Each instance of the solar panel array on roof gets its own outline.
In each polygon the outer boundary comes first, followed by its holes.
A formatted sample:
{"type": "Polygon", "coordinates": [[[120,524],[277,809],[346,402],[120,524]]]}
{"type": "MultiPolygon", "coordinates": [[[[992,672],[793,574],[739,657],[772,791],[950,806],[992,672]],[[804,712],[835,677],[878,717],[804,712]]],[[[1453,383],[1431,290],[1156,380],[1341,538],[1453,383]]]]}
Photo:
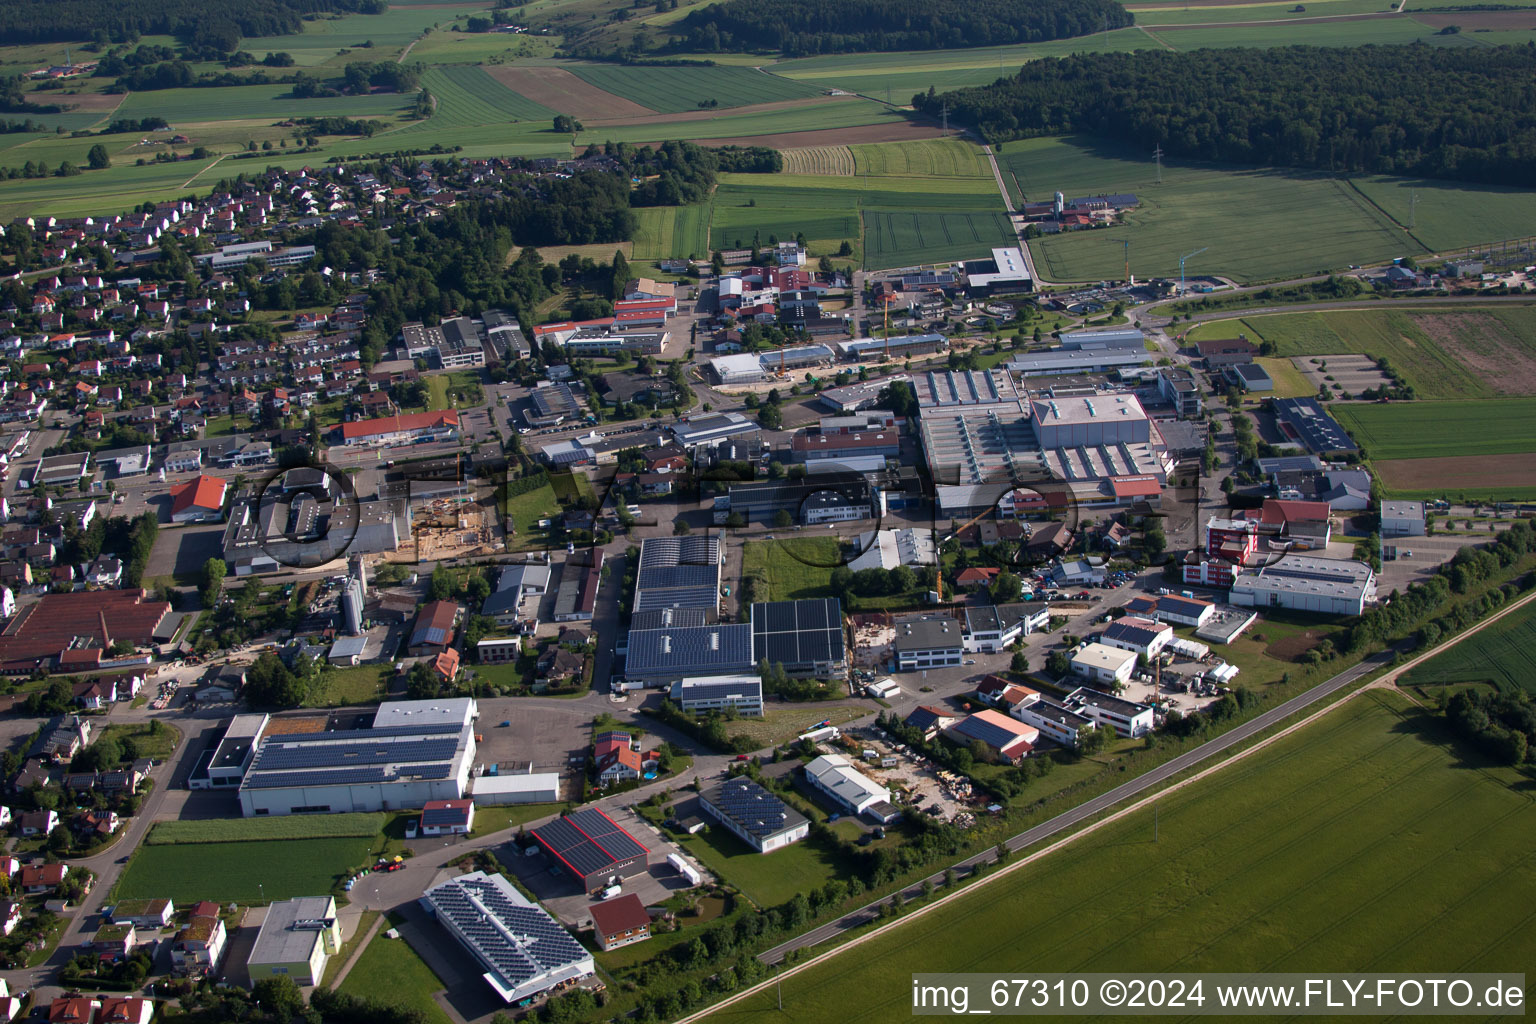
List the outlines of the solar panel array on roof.
{"type": "Polygon", "coordinates": [[[835,598],[756,603],[751,610],[753,656],[758,662],[765,659],[772,663],[782,663],[787,671],[808,671],[824,665],[835,666],[845,661],[845,647],[840,602],[835,598]]]}
{"type": "Polygon", "coordinates": [[[350,765],[383,764],[398,762],[446,761],[452,759],[457,746],[457,738],[425,740],[400,740],[392,742],[362,741],[352,743],[322,744],[263,745],[253,766],[257,770],[273,770],[338,767],[350,765]]]}
{"type": "Polygon", "coordinates": [[[648,851],[630,835],[598,809],[585,807],[532,830],[536,839],[559,858],[569,869],[585,878],[611,867],[645,857],[648,851]]]}
{"type": "Polygon", "coordinates": [[[685,676],[718,674],[749,668],[754,664],[752,628],[747,624],[723,624],[705,626],[631,630],[625,668],[626,675],[634,677],[665,676],[680,678],[685,676]]]}
{"type": "Polygon", "coordinates": [[[739,777],[730,780],[705,796],[707,802],[750,834],[760,838],[767,838],[798,826],[807,819],[787,806],[784,802],[750,779],[739,777]]]}
{"type": "Polygon", "coordinates": [[[637,576],[634,611],[647,611],[670,607],[713,610],[718,608],[720,579],[720,559],[719,538],[711,536],[688,536],[669,538],[649,538],[643,541],[637,576]]]}
{"type": "Polygon", "coordinates": [[[523,898],[500,876],[490,876],[477,872],[456,878],[427,891],[424,896],[436,915],[505,986],[504,998],[520,998],[589,970],[591,957],[547,912],[523,898]],[[543,979],[546,985],[529,984],[543,979]]]}

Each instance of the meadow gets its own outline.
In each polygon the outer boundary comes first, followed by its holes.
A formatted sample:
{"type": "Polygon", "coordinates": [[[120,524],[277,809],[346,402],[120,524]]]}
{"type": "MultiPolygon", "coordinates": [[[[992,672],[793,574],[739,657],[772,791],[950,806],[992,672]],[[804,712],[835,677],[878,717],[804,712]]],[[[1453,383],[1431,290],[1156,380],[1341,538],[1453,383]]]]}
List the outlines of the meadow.
{"type": "Polygon", "coordinates": [[[373,937],[339,987],[339,991],[352,995],[378,1000],[392,1007],[408,1007],[421,1013],[428,1024],[450,1024],[451,1019],[434,998],[434,994],[445,989],[445,984],[404,938],[390,938],[386,933],[387,929],[382,928],[373,937]]]}
{"type": "Polygon", "coordinates": [[[754,541],[743,544],[743,577],[755,577],[757,581],[753,591],[754,601],[778,601],[830,596],[830,580],[833,569],[842,564],[838,540],[830,537],[791,537],[769,541],[754,541]]]}
{"type": "Polygon", "coordinates": [[[834,861],[812,841],[803,841],[766,855],[758,853],[724,828],[715,828],[702,835],[676,837],[684,852],[694,857],[710,871],[727,880],[760,906],[774,906],[792,899],[796,894],[821,885],[834,871],[834,861]]]}
{"type": "Polygon", "coordinates": [[[742,67],[665,67],[570,63],[566,69],[593,86],[662,113],[680,113],[699,109],[702,102],[714,100],[723,108],[816,97],[823,92],[818,87],[768,75],[754,69],[742,67]]]}
{"type": "Polygon", "coordinates": [[[994,247],[1011,244],[1015,238],[1006,215],[1002,213],[937,213],[878,210],[866,210],[863,216],[865,263],[867,267],[890,268],[978,257],[994,247]]]}
{"type": "Polygon", "coordinates": [[[545,531],[537,526],[538,520],[557,514],[560,510],[559,502],[552,487],[546,485],[524,494],[514,496],[503,502],[499,494],[498,499],[503,515],[512,517],[517,535],[508,538],[508,546],[516,550],[535,548],[543,545],[545,531]]]}
{"type": "Polygon", "coordinates": [[[196,820],[172,820],[155,823],[146,839],[148,845],[205,844],[274,840],[297,840],[331,838],[372,837],[384,829],[385,817],[384,813],[340,813],[338,814],[196,820]]]}
{"type": "Polygon", "coordinates": [[[1347,265],[1425,252],[1342,180],[1301,172],[1163,160],[1161,184],[1152,155],[1100,140],[1068,137],[1007,142],[999,158],[1006,180],[1011,173],[1025,199],[1046,200],[1058,189],[1069,198],[1107,192],[1133,192],[1141,206],[1127,214],[1125,225],[1046,236],[1031,244],[1044,280],[1085,281],[1123,278],[1128,241],[1131,272],[1139,277],[1178,277],[1180,257],[1205,247],[1185,264],[1188,274],[1221,274],[1245,283],[1304,275],[1347,265]]]}
{"type": "Polygon", "coordinates": [[[979,191],[990,192],[995,190],[995,180],[982,149],[966,139],[943,138],[903,144],[862,144],[849,147],[853,157],[853,174],[882,177],[951,178],[980,178],[985,184],[979,191]]]}
{"type": "Polygon", "coordinates": [[[253,903],[330,892],[348,871],[366,864],[376,843],[372,836],[317,839],[147,845],[136,851],[112,893],[117,898],[170,898],[179,903],[202,901],[253,903]]]}
{"type": "Polygon", "coordinates": [[[906,124],[906,117],[877,103],[859,98],[807,106],[733,113],[728,110],[710,118],[681,121],[658,119],[632,124],[589,126],[574,137],[577,146],[623,141],[634,143],[684,139],[745,139],[756,136],[850,128],[878,124],[906,124]]]}
{"type": "Polygon", "coordinates": [[[1214,5],[1189,6],[1179,2],[1136,4],[1126,6],[1136,17],[1137,24],[1144,28],[1155,29],[1161,26],[1266,21],[1278,23],[1319,18],[1384,12],[1397,6],[1384,0],[1314,0],[1302,6],[1293,2],[1275,3],[1238,3],[1214,5]]]}
{"type": "Polygon", "coordinates": [[[1351,179],[1352,186],[1402,226],[1413,223],[1412,236],[1433,252],[1442,252],[1463,246],[1525,236],[1536,232],[1536,190],[1430,180],[1375,176],[1351,179]]]}
{"type": "Polygon", "coordinates": [[[1457,456],[1462,457],[1536,453],[1536,399],[1492,399],[1488,400],[1397,403],[1385,405],[1370,403],[1337,403],[1330,406],[1332,413],[1374,460],[1418,459],[1457,456]]]}
{"type": "Polygon", "coordinates": [[[1536,323],[1536,309],[1510,306],[1437,310],[1368,309],[1257,315],[1203,324],[1190,333],[1192,339],[1226,337],[1242,333],[1254,340],[1273,342],[1280,357],[1325,357],[1329,355],[1359,354],[1386,359],[1422,399],[1465,399],[1536,393],[1536,323]]]}
{"type": "Polygon", "coordinates": [[[395,58],[409,44],[435,25],[449,25],[456,19],[484,12],[490,4],[482,2],[394,6],[380,15],[321,16],[305,22],[304,32],[288,35],[244,38],[238,46],[260,58],[272,52],[288,52],[299,66],[309,67],[346,62],[338,51],[346,49],[352,59],[385,60],[395,58]]]}
{"type": "Polygon", "coordinates": [[[160,90],[130,93],[113,116],[123,118],[162,117],[176,130],[187,122],[207,122],[213,114],[221,121],[244,120],[274,121],[298,117],[346,116],[360,118],[385,118],[409,106],[413,99],[411,95],[392,93],[352,96],[293,98],[291,85],[270,84],[160,90]]]}
{"type": "Polygon", "coordinates": [[[1438,30],[1404,16],[1390,18],[1265,24],[1237,23],[1214,27],[1167,29],[1148,28],[1145,33],[1152,39],[1173,49],[1184,51],[1206,48],[1228,48],[1237,47],[1266,48],[1300,45],[1349,47],[1373,44],[1407,44],[1420,41],[1430,45],[1465,46],[1478,44],[1460,36],[1440,36],[1438,30]]]}
{"type": "MultiPolygon", "coordinates": [[[[1536,807],[1523,792],[1524,772],[1491,766],[1451,746],[1438,720],[1394,693],[1371,691],[1220,774],[1158,799],[1155,825],[1151,808],[1136,812],[1008,876],[961,895],[942,909],[902,923],[850,952],[783,979],[781,999],[797,1020],[888,1021],[910,1013],[912,973],[1031,969],[1037,971],[1306,971],[1321,963],[1333,970],[1406,971],[1440,963],[1455,971],[1503,970],[1536,957],[1536,933],[1529,927],[1536,884],[1528,838],[1536,819],[1536,807]],[[1104,887],[1106,878],[1135,879],[1134,885],[1104,887]]],[[[713,1015],[712,1020],[770,1019],[779,994],[769,988],[713,1015]]]]}
{"type": "Polygon", "coordinates": [[[1490,683],[1505,692],[1524,691],[1536,695],[1536,607],[1529,605],[1513,612],[1415,667],[1403,676],[1402,684],[1408,686],[1435,686],[1464,683],[1490,683]]]}

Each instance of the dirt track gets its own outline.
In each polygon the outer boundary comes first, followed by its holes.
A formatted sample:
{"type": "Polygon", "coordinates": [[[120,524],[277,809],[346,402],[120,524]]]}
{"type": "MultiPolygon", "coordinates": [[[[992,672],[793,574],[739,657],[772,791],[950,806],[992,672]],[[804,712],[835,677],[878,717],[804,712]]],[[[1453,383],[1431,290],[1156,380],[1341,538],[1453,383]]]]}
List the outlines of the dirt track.
{"type": "Polygon", "coordinates": [[[622,119],[626,124],[657,116],[655,111],[591,85],[565,69],[551,66],[522,66],[500,65],[484,69],[492,78],[528,99],[561,113],[584,120],[590,118],[622,119]]]}

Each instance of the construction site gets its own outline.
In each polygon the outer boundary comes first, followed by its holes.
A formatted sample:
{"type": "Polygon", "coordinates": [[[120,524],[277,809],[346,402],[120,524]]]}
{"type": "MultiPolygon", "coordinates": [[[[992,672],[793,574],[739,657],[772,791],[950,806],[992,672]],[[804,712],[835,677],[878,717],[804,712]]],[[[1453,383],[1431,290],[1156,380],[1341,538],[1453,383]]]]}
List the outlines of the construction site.
{"type": "Polygon", "coordinates": [[[496,516],[468,494],[432,498],[413,507],[410,541],[394,551],[384,554],[385,561],[403,562],[454,559],[499,553],[499,547],[494,535],[496,516]]]}

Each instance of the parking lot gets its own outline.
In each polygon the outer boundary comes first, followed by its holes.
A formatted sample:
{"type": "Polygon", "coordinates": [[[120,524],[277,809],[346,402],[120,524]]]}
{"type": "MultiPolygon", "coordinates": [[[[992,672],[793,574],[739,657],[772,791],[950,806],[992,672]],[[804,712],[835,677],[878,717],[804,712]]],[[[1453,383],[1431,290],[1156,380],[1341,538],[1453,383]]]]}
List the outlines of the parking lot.
{"type": "Polygon", "coordinates": [[[531,764],[533,772],[563,772],[572,781],[582,772],[588,749],[588,727],[593,711],[581,701],[544,700],[536,703],[525,698],[482,698],[479,703],[481,714],[476,727],[483,739],[478,745],[476,760],[487,767],[495,763],[505,770],[527,770],[531,764]]]}
{"type": "Polygon", "coordinates": [[[221,557],[225,525],[214,523],[160,529],[144,575],[145,579],[174,575],[195,581],[207,559],[221,557]]]}

